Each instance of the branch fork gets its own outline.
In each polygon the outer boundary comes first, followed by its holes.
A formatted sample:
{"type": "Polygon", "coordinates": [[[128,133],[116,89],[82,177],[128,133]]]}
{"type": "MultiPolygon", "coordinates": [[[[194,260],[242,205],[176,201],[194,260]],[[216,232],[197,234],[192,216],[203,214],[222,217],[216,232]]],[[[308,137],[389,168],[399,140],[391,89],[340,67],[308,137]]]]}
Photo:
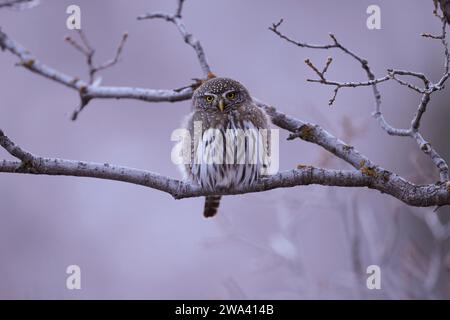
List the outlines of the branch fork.
{"type": "MultiPolygon", "coordinates": [[[[334,59],[328,58],[323,68],[318,68],[308,59],[306,63],[319,78],[307,81],[334,86],[335,94],[330,104],[334,103],[338,90],[345,87],[355,87],[368,86],[372,88],[375,100],[375,110],[373,114],[384,131],[391,135],[411,137],[416,141],[420,149],[430,157],[440,173],[440,182],[422,185],[417,185],[374,163],[354,147],[339,139],[318,125],[306,122],[280,112],[276,108],[254,98],[255,103],[266,111],[274,125],[290,132],[289,141],[298,138],[318,145],[352,166],[352,170],[333,170],[300,165],[295,169],[287,170],[260,180],[253,185],[225,190],[202,190],[199,186],[160,175],[149,171],[108,164],[36,156],[19,147],[0,130],[0,146],[18,160],[0,160],[0,172],[75,176],[114,180],[140,185],[165,192],[177,199],[217,194],[225,195],[240,194],[314,184],[326,186],[355,187],[367,187],[390,195],[411,206],[440,206],[450,204],[450,184],[448,180],[448,164],[423,137],[420,132],[421,120],[426,111],[432,94],[437,91],[442,90],[449,75],[449,56],[444,21],[441,37],[428,37],[440,40],[444,48],[444,75],[434,84],[422,73],[391,69],[385,77],[376,78],[367,61],[351,51],[339,42],[335,35],[330,33],[331,43],[323,45],[308,44],[293,40],[282,33],[279,29],[283,22],[282,18],[278,23],[274,23],[269,29],[281,38],[299,47],[314,49],[337,49],[360,63],[368,78],[366,82],[341,82],[328,80],[326,75],[334,59]],[[421,100],[409,128],[404,129],[392,127],[384,118],[381,108],[381,95],[377,85],[389,80],[393,80],[422,95],[421,100]],[[419,78],[424,84],[424,88],[416,87],[403,80],[404,76],[419,78]]],[[[66,41],[85,56],[89,69],[89,81],[84,81],[61,72],[41,62],[23,47],[0,30],[0,48],[11,53],[19,58],[19,65],[36,74],[75,90],[80,94],[81,102],[78,112],[92,99],[132,99],[149,102],[173,102],[190,100],[195,89],[204,80],[199,80],[192,84],[175,90],[101,86],[95,77],[97,72],[118,63],[127,35],[123,36],[115,55],[110,61],[98,66],[93,63],[94,50],[83,33],[80,33],[81,44],[70,38],[66,41]]],[[[184,0],[179,0],[174,14],[152,13],[140,16],[138,20],[151,19],[162,19],[175,25],[186,43],[195,51],[204,79],[214,77],[201,44],[185,27],[182,16],[184,0]]]]}

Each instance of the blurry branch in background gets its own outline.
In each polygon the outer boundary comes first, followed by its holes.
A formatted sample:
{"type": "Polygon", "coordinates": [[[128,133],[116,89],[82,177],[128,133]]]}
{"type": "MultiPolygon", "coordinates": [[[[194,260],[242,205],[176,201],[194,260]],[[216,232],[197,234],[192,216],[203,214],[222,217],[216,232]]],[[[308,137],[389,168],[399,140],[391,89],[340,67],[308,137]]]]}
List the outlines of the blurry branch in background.
{"type": "MultiPolygon", "coordinates": [[[[257,105],[265,110],[275,125],[290,132],[289,140],[300,139],[320,146],[338,158],[342,159],[355,169],[349,170],[339,170],[316,168],[299,164],[297,168],[266,177],[251,186],[222,190],[203,190],[198,186],[147,171],[113,165],[42,157],[31,154],[13,143],[2,131],[0,135],[0,145],[18,160],[0,160],[0,172],[91,177],[127,182],[152,188],[169,193],[177,199],[215,194],[230,195],[264,191],[273,189],[315,184],[327,186],[358,187],[368,187],[390,195],[412,206],[440,206],[450,204],[450,185],[448,181],[448,170],[445,162],[418,132],[421,118],[426,109],[431,93],[441,90],[448,76],[448,50],[446,50],[446,73],[437,84],[433,84],[422,74],[405,71],[392,71],[385,78],[376,79],[367,62],[346,48],[331,34],[333,42],[328,45],[312,45],[295,42],[278,31],[281,21],[270,28],[283,39],[302,47],[317,49],[326,49],[337,48],[360,62],[368,77],[369,82],[351,83],[332,83],[340,88],[347,87],[372,86],[376,102],[375,115],[381,125],[389,134],[414,137],[425,153],[429,154],[440,170],[441,181],[433,184],[417,185],[377,165],[359,152],[352,146],[342,141],[318,125],[300,120],[282,113],[275,108],[254,98],[257,105]],[[376,84],[393,79],[411,88],[405,81],[396,78],[402,74],[422,78],[425,88],[419,90],[423,95],[421,103],[409,129],[397,129],[392,127],[385,121],[381,112],[381,96],[376,84]]],[[[84,81],[61,72],[40,62],[23,47],[0,30],[0,48],[11,53],[19,58],[19,65],[39,75],[76,90],[85,101],[95,99],[134,99],[149,102],[171,102],[187,100],[191,98],[195,85],[191,85],[179,90],[149,89],[126,87],[109,87],[97,85],[94,79],[95,69],[92,63],[93,50],[84,37],[84,47],[71,39],[67,41],[87,56],[90,73],[90,81],[84,81]]],[[[140,16],[139,19],[161,18],[175,24],[186,43],[192,47],[196,53],[205,79],[213,76],[200,42],[186,29],[182,19],[183,0],[178,0],[175,14],[155,13],[140,16]]],[[[318,75],[322,83],[328,82],[325,75],[333,60],[329,59],[321,72],[309,61],[309,65],[318,75]]],[[[116,58],[106,65],[113,65],[118,59],[125,41],[124,37],[117,51],[116,58]]],[[[446,46],[445,22],[442,35],[437,37],[446,46]]]]}
{"type": "Polygon", "coordinates": [[[433,241],[433,250],[430,254],[432,258],[428,259],[429,263],[424,281],[424,288],[431,294],[437,286],[443,264],[444,256],[444,246],[450,237],[450,223],[445,223],[441,222],[439,217],[434,211],[430,210],[423,212],[417,212],[413,210],[413,213],[419,218],[425,222],[432,235],[433,241]]]}
{"type": "Polygon", "coordinates": [[[314,45],[295,41],[282,33],[279,28],[283,22],[282,18],[278,23],[274,23],[269,29],[282,39],[297,46],[302,48],[319,49],[331,49],[335,48],[350,56],[360,63],[366,74],[369,81],[365,82],[340,82],[327,80],[325,74],[332,62],[332,58],[329,57],[322,72],[312,63],[310,59],[306,59],[305,63],[318,75],[319,79],[307,79],[307,81],[319,83],[335,87],[333,96],[329,102],[329,106],[335,102],[338,91],[342,88],[353,88],[365,86],[372,86],[375,102],[375,109],[373,113],[374,118],[378,120],[379,125],[390,135],[397,136],[406,136],[414,139],[422,151],[429,156],[436,167],[438,168],[441,182],[445,182],[449,180],[448,166],[446,162],[423,136],[419,131],[421,120],[427,108],[432,94],[443,89],[445,83],[449,76],[449,65],[450,57],[446,35],[446,29],[447,23],[445,19],[441,19],[442,23],[442,33],[438,36],[434,36],[427,34],[422,34],[422,36],[440,40],[444,49],[444,68],[442,77],[436,83],[432,83],[423,73],[401,70],[389,69],[386,76],[380,78],[376,78],[369,65],[368,61],[348,49],[338,41],[335,35],[329,34],[333,43],[326,45],[314,45]],[[411,122],[410,127],[406,129],[392,127],[386,120],[383,115],[381,108],[381,95],[377,85],[390,80],[394,80],[400,84],[422,95],[421,99],[416,112],[411,122]],[[424,87],[420,88],[399,78],[399,76],[407,76],[416,78],[423,82],[424,87]]]}
{"type": "Polygon", "coordinates": [[[29,8],[34,6],[38,4],[40,2],[36,0],[0,0],[0,8],[10,7],[11,8],[18,8],[20,9],[25,8],[29,8]]]}

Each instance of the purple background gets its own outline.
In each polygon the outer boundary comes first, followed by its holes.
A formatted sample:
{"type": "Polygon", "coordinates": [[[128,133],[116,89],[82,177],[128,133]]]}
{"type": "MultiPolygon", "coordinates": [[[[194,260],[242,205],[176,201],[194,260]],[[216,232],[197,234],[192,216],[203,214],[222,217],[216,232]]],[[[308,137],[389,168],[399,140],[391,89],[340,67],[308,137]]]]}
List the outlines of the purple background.
{"type": "MultiPolygon", "coordinates": [[[[372,190],[308,186],[223,198],[218,218],[207,220],[202,219],[203,198],[176,200],[158,191],[124,183],[83,178],[0,174],[0,298],[62,298],[217,299],[264,298],[411,298],[450,297],[449,271],[443,262],[437,287],[431,290],[424,289],[433,243],[429,230],[416,215],[431,209],[409,208],[395,199],[372,190]],[[373,263],[382,268],[382,290],[367,290],[365,268],[373,263]],[[78,264],[82,271],[82,290],[66,290],[66,266],[78,264]]],[[[253,95],[286,113],[318,124],[350,143],[377,163],[417,182],[426,183],[438,181],[437,171],[412,139],[389,137],[370,116],[373,109],[373,97],[370,88],[342,89],[333,108],[327,106],[333,88],[304,81],[316,75],[302,62],[308,57],[320,67],[329,55],[335,57],[328,76],[339,81],[365,81],[365,73],[355,61],[337,51],[321,51],[297,48],[284,42],[266,28],[283,17],[286,21],[280,29],[295,39],[316,43],[329,43],[328,32],[333,32],[341,42],[368,59],[377,76],[383,76],[390,67],[426,72],[435,82],[442,74],[443,54],[439,42],[421,38],[421,32],[439,33],[441,24],[432,16],[432,1],[343,0],[261,1],[187,0],[184,12],[186,26],[202,43],[213,70],[217,75],[235,78],[247,86],[253,95]],[[382,30],[366,29],[366,9],[371,3],[381,6],[382,30]]],[[[189,102],[152,104],[138,101],[93,100],[75,123],[69,119],[79,102],[78,93],[14,65],[18,60],[8,52],[0,52],[0,127],[19,145],[39,155],[127,165],[175,177],[180,175],[170,160],[170,135],[189,111],[189,102]]],[[[183,41],[173,25],[159,20],[136,21],[137,15],[155,11],[174,12],[175,1],[149,0],[70,1],[42,0],[41,6],[23,11],[0,9],[0,25],[5,32],[28,49],[43,62],[66,73],[86,79],[86,67],[82,56],[62,40],[67,35],[77,36],[65,27],[67,5],[79,4],[82,11],[82,27],[97,50],[96,61],[101,62],[111,58],[123,32],[128,30],[129,36],[120,64],[102,73],[104,85],[176,89],[191,83],[191,78],[201,77],[201,71],[193,51],[183,41]]],[[[301,163],[334,168],[349,168],[346,164],[331,157],[319,147],[302,141],[286,142],[287,132],[280,132],[280,170],[287,170],[301,163]]],[[[423,135],[446,157],[450,154],[448,90],[434,95],[423,123],[423,135]]],[[[380,85],[385,116],[395,126],[408,126],[419,102],[417,94],[393,82],[380,85]]],[[[11,158],[0,149],[0,158],[11,158]]]]}

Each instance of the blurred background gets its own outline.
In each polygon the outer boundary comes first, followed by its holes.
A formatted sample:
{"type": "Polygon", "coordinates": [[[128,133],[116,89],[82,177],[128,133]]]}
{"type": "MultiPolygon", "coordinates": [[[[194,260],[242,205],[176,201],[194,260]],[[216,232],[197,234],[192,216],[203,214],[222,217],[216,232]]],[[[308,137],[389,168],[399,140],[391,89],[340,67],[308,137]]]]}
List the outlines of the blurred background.
{"type": "MultiPolygon", "coordinates": [[[[448,242],[436,236],[434,225],[448,221],[448,209],[440,208],[438,216],[430,214],[433,208],[413,208],[375,190],[308,186],[223,198],[217,218],[206,220],[202,217],[203,198],[175,200],[165,193],[131,184],[85,178],[0,174],[0,298],[7,299],[327,299],[395,299],[450,298],[448,242]],[[82,290],[66,290],[66,267],[73,264],[81,266],[82,290]],[[366,268],[374,264],[381,267],[381,290],[368,290],[366,268]]],[[[368,59],[377,77],[385,75],[388,67],[424,72],[436,82],[443,73],[443,52],[440,42],[420,37],[421,32],[440,33],[441,24],[433,15],[433,1],[385,0],[293,0],[287,1],[187,0],[184,7],[184,18],[188,29],[201,41],[213,70],[217,75],[235,78],[247,86],[252,95],[295,117],[318,124],[355,147],[375,162],[417,183],[431,183],[438,180],[437,170],[412,139],[389,137],[371,116],[374,104],[371,88],[341,89],[333,107],[327,106],[333,88],[305,82],[316,75],[302,62],[308,57],[320,67],[329,55],[335,59],[329,70],[329,78],[338,81],[366,81],[365,73],[355,61],[338,51],[319,51],[294,47],[274,35],[267,28],[283,16],[282,31],[295,39],[315,43],[329,43],[328,33],[333,32],[343,44],[368,59]],[[381,31],[366,28],[367,7],[375,3],[381,7],[381,31]]],[[[127,100],[93,100],[74,123],[69,118],[80,102],[76,92],[16,66],[17,58],[6,51],[0,53],[0,126],[16,143],[38,155],[118,164],[145,169],[179,179],[179,174],[169,157],[173,145],[170,136],[190,109],[189,101],[177,103],[149,103],[127,100]]],[[[138,15],[152,11],[174,12],[177,1],[157,0],[76,0],[42,0],[39,6],[28,10],[0,9],[0,28],[31,51],[40,61],[71,75],[87,80],[87,69],[83,56],[62,40],[68,35],[76,38],[76,33],[66,28],[66,7],[74,3],[81,7],[82,28],[96,51],[95,59],[99,63],[111,58],[123,33],[127,30],[129,37],[119,64],[101,73],[104,85],[171,89],[185,86],[202,76],[194,51],[185,44],[173,24],[158,20],[136,21],[138,15]]],[[[286,170],[304,164],[336,168],[349,168],[317,146],[299,140],[286,142],[287,132],[280,131],[280,170],[286,170]]],[[[424,137],[446,158],[450,160],[448,90],[434,94],[422,125],[424,137]]],[[[418,94],[393,82],[380,85],[385,116],[395,126],[408,127],[419,102],[418,94]]],[[[0,149],[0,159],[11,159],[5,151],[0,149]]]]}

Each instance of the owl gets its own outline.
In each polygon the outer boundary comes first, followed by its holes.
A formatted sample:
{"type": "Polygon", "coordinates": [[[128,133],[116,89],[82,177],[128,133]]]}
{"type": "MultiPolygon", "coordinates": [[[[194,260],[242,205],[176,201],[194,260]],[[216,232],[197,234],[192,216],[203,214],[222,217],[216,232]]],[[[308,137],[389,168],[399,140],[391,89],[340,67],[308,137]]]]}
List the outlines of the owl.
{"type": "MultiPolygon", "coordinates": [[[[249,186],[266,173],[270,163],[270,143],[269,118],[265,112],[254,103],[247,89],[237,81],[227,78],[216,77],[205,81],[194,91],[192,99],[192,111],[185,120],[183,126],[189,134],[190,139],[184,142],[182,149],[187,161],[180,166],[185,179],[207,190],[225,189],[240,186],[249,186]]],[[[217,212],[221,197],[218,195],[206,196],[203,217],[213,217],[217,212]]]]}
{"type": "Polygon", "coordinates": [[[433,0],[435,8],[434,12],[437,14],[438,4],[440,5],[440,8],[443,14],[443,15],[447,22],[448,23],[450,24],[450,0],[433,0]]]}

